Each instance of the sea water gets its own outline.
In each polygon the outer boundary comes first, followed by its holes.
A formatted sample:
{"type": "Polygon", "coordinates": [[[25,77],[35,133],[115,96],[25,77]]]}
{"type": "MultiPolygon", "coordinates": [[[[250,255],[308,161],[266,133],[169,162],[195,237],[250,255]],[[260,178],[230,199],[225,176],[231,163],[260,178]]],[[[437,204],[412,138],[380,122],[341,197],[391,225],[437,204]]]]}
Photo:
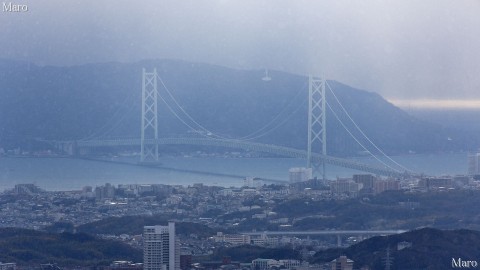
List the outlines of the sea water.
{"type": "MultiPolygon", "coordinates": [[[[230,186],[242,186],[244,177],[256,177],[273,180],[288,181],[288,170],[293,167],[305,167],[306,161],[302,159],[284,158],[234,158],[212,157],[205,158],[179,157],[164,157],[160,158],[161,167],[147,167],[132,164],[136,163],[131,159],[132,165],[70,158],[26,158],[0,157],[0,191],[13,188],[16,184],[33,183],[46,190],[78,190],[85,186],[96,186],[110,183],[115,185],[122,184],[155,184],[188,185],[196,183],[203,183],[207,185],[230,186]]],[[[392,157],[395,161],[412,171],[429,175],[450,175],[465,174],[467,170],[467,153],[444,153],[440,154],[410,155],[392,157]]],[[[328,179],[334,179],[338,177],[350,177],[358,171],[327,165],[326,171],[328,179]]],[[[362,157],[353,159],[360,162],[377,165],[376,161],[371,158],[362,157]]]]}

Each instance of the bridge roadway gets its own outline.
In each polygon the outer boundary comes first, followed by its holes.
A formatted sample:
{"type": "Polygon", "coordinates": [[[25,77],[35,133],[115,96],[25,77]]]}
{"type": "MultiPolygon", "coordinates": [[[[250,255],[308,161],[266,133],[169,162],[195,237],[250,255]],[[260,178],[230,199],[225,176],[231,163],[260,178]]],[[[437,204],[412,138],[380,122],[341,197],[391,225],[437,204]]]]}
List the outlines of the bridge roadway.
{"type": "Polygon", "coordinates": [[[269,235],[274,236],[274,235],[278,236],[285,235],[336,235],[334,236],[342,235],[346,236],[347,235],[388,235],[405,233],[405,230],[322,230],[318,231],[274,231],[252,232],[245,232],[239,234],[246,235],[254,236],[269,235]]]}
{"type": "MultiPolygon", "coordinates": [[[[274,145],[236,140],[219,139],[209,138],[160,138],[158,139],[145,140],[145,144],[172,145],[189,145],[212,146],[217,146],[229,148],[241,149],[251,151],[268,153],[286,157],[307,159],[307,151],[286,147],[274,145]]],[[[326,164],[352,169],[379,175],[394,177],[403,177],[412,175],[406,172],[395,171],[385,167],[380,167],[364,164],[354,161],[315,153],[311,155],[314,162],[318,162],[325,161],[326,164]]],[[[108,147],[123,146],[140,146],[141,139],[112,139],[110,140],[98,140],[76,141],[76,148],[108,147]]]]}

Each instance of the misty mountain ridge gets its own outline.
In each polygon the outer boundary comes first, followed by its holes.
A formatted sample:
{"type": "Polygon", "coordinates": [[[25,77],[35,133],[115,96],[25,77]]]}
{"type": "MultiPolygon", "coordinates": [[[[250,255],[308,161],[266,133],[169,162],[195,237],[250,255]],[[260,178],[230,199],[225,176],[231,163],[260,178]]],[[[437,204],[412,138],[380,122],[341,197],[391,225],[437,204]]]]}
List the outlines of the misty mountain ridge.
{"type": "MultiPolygon", "coordinates": [[[[162,98],[158,102],[159,137],[166,137],[191,135],[194,131],[182,123],[170,110],[174,111],[184,122],[198,130],[198,126],[183,113],[185,112],[209,131],[227,138],[254,138],[252,141],[306,149],[307,142],[308,77],[277,71],[269,70],[270,81],[261,80],[265,75],[265,70],[239,70],[213,65],[173,60],[147,60],[134,63],[100,63],[66,67],[40,66],[29,63],[0,59],[0,148],[27,147],[36,138],[59,140],[73,140],[97,138],[140,137],[142,67],[150,71],[155,67],[159,76],[158,89],[162,98]],[[167,93],[162,83],[167,87],[171,95],[167,93]],[[162,100],[166,100],[171,110],[162,100]]],[[[416,119],[385,100],[378,94],[356,89],[335,81],[328,81],[343,106],[366,135],[388,154],[399,154],[411,151],[426,152],[452,151],[475,149],[479,142],[475,137],[416,119]]],[[[356,129],[332,94],[327,90],[327,101],[333,111],[327,109],[327,153],[334,155],[354,155],[364,150],[352,138],[336,118],[335,114],[365,146],[370,144],[356,129]]]]}

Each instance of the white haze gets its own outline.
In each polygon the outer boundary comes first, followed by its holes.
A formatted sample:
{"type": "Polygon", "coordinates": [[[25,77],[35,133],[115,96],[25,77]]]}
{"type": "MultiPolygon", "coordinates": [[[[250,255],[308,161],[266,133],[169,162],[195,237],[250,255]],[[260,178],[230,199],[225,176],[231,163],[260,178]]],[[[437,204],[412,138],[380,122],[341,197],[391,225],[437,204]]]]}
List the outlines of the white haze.
{"type": "Polygon", "coordinates": [[[399,0],[395,1],[381,0],[350,1],[344,0],[319,1],[305,0],[224,0],[146,1],[93,0],[67,1],[63,0],[37,1],[14,1],[15,4],[28,4],[29,11],[25,13],[0,12],[0,58],[32,61],[41,65],[71,65],[94,62],[115,61],[130,62],[148,58],[169,58],[217,64],[236,68],[257,69],[269,68],[302,74],[324,74],[328,77],[356,87],[375,91],[386,97],[394,99],[480,99],[480,0],[399,0]]]}

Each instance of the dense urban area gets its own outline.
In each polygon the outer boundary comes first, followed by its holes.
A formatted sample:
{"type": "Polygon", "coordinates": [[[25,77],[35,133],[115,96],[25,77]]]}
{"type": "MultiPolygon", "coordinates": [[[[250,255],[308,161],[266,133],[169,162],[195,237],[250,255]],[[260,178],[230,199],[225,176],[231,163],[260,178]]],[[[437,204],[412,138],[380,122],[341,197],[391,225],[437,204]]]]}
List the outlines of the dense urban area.
{"type": "MultiPolygon", "coordinates": [[[[405,179],[384,178],[368,174],[357,174],[350,178],[340,178],[326,181],[312,177],[312,169],[294,168],[289,170],[290,182],[284,185],[270,184],[256,178],[245,178],[241,187],[229,187],[207,186],[199,183],[188,186],[155,184],[123,184],[116,186],[107,183],[97,187],[85,186],[82,190],[64,191],[46,191],[30,183],[18,184],[12,189],[0,192],[0,228],[20,228],[53,233],[88,233],[100,238],[122,242],[137,250],[147,252],[144,229],[162,224],[166,231],[178,246],[172,250],[178,257],[176,269],[352,269],[354,261],[344,255],[324,263],[317,259],[316,254],[327,249],[348,247],[373,236],[397,234],[426,226],[445,228],[455,227],[459,223],[449,224],[444,221],[449,215],[437,210],[436,200],[448,201],[451,196],[465,197],[466,192],[480,191],[480,181],[477,177],[479,155],[471,155],[468,175],[433,177],[422,176],[405,179]],[[246,246],[293,251],[287,255],[248,259],[242,261],[232,260],[231,253],[221,257],[219,250],[246,246]]],[[[0,270],[41,268],[52,269],[60,267],[53,261],[41,263],[0,262],[0,270]]],[[[119,258],[105,267],[109,269],[151,269],[143,266],[142,261],[130,261],[126,258],[119,258]]],[[[401,250],[412,246],[411,242],[401,241],[389,248],[401,250]]],[[[468,228],[477,229],[474,221],[458,220],[461,225],[468,228]]],[[[82,268],[74,265],[60,265],[67,268],[82,268]]],[[[143,259],[149,261],[145,252],[143,259]]]]}
{"type": "Polygon", "coordinates": [[[421,1],[346,1],[252,0],[168,1],[164,0],[118,1],[2,0],[0,15],[0,270],[435,270],[480,269],[480,1],[425,0],[421,1]]]}

